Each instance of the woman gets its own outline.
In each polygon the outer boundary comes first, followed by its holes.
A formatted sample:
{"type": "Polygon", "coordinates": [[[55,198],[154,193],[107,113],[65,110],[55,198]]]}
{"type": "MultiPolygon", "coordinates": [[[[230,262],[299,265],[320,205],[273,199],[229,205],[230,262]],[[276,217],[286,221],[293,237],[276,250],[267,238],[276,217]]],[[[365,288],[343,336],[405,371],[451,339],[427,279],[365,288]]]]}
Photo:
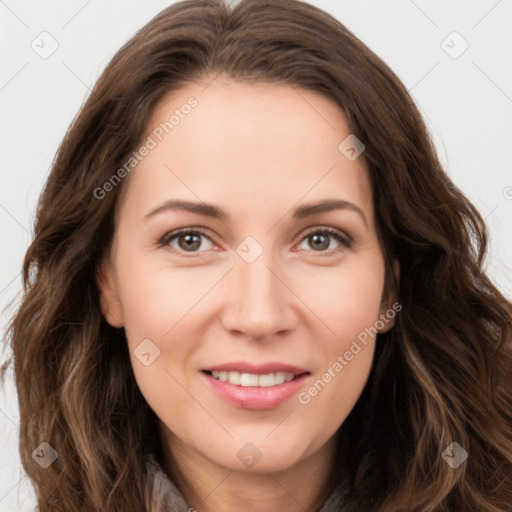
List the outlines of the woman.
{"type": "Polygon", "coordinates": [[[507,511],[512,504],[511,306],[482,270],[487,233],[481,215],[448,178],[440,164],[422,118],[403,85],[387,66],[339,22],[310,4],[293,0],[243,0],[232,9],[219,1],[189,0],[168,7],[137,33],[109,63],[63,141],[39,203],[34,238],[24,261],[25,296],[10,328],[20,409],[20,451],[25,470],[36,488],[39,511],[66,510],[322,511],[507,511]]]}

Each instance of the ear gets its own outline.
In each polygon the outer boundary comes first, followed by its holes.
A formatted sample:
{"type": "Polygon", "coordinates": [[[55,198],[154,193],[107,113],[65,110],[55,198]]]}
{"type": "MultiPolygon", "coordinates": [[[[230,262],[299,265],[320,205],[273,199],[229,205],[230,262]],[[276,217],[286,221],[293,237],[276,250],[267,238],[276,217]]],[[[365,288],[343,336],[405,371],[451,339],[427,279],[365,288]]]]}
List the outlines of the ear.
{"type": "Polygon", "coordinates": [[[396,313],[401,310],[402,306],[397,303],[397,299],[396,292],[399,287],[400,279],[400,267],[398,259],[394,257],[392,264],[392,270],[394,275],[394,279],[396,283],[396,290],[393,281],[393,275],[387,277],[385,285],[386,288],[383,294],[383,299],[381,303],[380,314],[379,318],[385,327],[377,329],[379,333],[384,333],[390,330],[395,324],[396,313]]]}
{"type": "Polygon", "coordinates": [[[112,265],[109,258],[104,258],[98,266],[96,273],[96,281],[100,295],[100,308],[105,319],[112,327],[120,328],[124,326],[124,322],[121,305],[112,267],[112,265]]]}

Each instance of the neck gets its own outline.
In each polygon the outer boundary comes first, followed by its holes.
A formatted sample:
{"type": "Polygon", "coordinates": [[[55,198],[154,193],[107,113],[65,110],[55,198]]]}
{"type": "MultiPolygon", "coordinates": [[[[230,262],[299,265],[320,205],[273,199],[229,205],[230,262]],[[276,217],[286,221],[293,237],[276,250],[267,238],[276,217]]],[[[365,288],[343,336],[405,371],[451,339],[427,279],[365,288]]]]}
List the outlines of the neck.
{"type": "Polygon", "coordinates": [[[218,465],[206,458],[178,439],[163,426],[162,446],[164,455],[164,467],[169,477],[179,489],[188,505],[199,512],[238,512],[242,510],[249,512],[265,512],[269,510],[284,510],[292,512],[316,512],[332,491],[335,484],[337,448],[338,436],[334,436],[314,454],[291,467],[275,472],[239,471],[218,465]]]}

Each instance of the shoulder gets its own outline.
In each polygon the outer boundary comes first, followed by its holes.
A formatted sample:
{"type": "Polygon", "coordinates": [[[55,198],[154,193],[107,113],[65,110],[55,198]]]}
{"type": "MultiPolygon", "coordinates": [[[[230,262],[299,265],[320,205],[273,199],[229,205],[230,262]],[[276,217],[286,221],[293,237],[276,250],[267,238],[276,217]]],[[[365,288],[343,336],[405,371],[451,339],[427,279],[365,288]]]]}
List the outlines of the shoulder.
{"type": "MultiPolygon", "coordinates": [[[[152,493],[152,502],[160,504],[156,510],[175,510],[179,512],[190,510],[179,490],[169,478],[153,454],[146,456],[144,461],[146,466],[147,475],[152,493]]],[[[23,511],[24,512],[39,512],[38,505],[32,509],[23,511]]]]}
{"type": "Polygon", "coordinates": [[[152,501],[156,506],[156,510],[172,510],[178,512],[188,512],[190,508],[185,501],[181,493],[174,483],[170,479],[154,456],[151,454],[145,457],[145,462],[147,470],[147,474],[152,492],[152,501]]]}

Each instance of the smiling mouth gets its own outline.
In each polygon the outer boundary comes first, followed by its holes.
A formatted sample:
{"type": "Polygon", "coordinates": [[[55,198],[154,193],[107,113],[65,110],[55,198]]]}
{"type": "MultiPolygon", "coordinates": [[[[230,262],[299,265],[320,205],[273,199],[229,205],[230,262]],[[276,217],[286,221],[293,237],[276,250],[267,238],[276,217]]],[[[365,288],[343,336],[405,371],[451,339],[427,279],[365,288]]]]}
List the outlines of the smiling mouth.
{"type": "Polygon", "coordinates": [[[284,372],[280,372],[265,374],[255,374],[232,371],[212,371],[204,370],[203,372],[220,381],[243,387],[274,387],[289,382],[309,373],[308,371],[301,374],[297,374],[284,372]]]}

